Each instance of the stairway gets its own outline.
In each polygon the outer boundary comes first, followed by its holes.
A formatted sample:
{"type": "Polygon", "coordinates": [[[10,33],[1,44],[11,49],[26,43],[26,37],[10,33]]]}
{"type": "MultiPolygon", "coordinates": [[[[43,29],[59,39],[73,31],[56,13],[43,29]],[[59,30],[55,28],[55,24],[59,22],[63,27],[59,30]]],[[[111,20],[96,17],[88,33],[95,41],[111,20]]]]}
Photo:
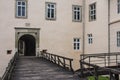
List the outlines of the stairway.
{"type": "Polygon", "coordinates": [[[15,67],[12,75],[11,80],[79,80],[79,77],[73,74],[72,72],[64,70],[64,69],[58,66],[57,65],[50,62],[42,58],[33,57],[21,56],[23,57],[18,57],[20,58],[16,61],[16,65],[15,67]]]}

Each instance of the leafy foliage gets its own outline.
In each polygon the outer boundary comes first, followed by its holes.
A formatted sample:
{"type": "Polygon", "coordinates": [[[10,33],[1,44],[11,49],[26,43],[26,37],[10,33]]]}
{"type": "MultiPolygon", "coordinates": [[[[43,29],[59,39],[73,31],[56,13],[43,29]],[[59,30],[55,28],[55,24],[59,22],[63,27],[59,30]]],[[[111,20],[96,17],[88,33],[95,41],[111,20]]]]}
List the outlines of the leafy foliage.
{"type": "MultiPolygon", "coordinates": [[[[100,76],[99,75],[98,80],[109,80],[109,77],[100,76]]],[[[95,80],[95,77],[94,76],[90,76],[86,78],[89,80],[95,80]]]]}

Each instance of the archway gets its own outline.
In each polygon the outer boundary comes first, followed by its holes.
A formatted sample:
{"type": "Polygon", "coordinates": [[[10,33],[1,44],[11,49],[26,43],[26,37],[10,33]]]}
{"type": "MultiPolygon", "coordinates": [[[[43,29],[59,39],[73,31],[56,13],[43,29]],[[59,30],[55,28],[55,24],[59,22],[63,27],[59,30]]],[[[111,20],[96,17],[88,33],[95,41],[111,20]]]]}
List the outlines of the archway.
{"type": "Polygon", "coordinates": [[[18,50],[21,55],[28,56],[35,56],[36,52],[36,40],[34,36],[27,34],[22,36],[21,36],[19,40],[18,41],[18,50]]]}

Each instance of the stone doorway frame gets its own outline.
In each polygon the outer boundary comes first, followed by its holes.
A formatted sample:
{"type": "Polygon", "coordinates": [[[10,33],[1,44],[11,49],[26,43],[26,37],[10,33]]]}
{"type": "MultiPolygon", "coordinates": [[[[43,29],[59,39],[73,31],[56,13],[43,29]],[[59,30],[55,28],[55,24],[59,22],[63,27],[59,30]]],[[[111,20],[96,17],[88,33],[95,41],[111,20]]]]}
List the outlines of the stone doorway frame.
{"type": "Polygon", "coordinates": [[[25,28],[19,27],[15,27],[15,51],[18,52],[18,42],[21,37],[25,35],[30,35],[34,37],[36,41],[36,56],[39,55],[39,48],[40,50],[39,46],[39,42],[40,32],[40,28],[25,28]]]}

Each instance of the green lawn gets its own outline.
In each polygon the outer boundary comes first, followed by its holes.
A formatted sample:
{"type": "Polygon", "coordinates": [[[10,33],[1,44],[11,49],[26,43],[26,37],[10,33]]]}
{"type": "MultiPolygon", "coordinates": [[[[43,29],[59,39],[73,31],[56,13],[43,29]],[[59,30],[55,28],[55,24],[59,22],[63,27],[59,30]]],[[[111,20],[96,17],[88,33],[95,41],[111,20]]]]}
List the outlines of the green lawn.
{"type": "MultiPolygon", "coordinates": [[[[99,76],[98,80],[109,80],[109,78],[107,77],[99,76]]],[[[95,80],[94,76],[90,76],[86,79],[91,80],[95,80]]]]}

